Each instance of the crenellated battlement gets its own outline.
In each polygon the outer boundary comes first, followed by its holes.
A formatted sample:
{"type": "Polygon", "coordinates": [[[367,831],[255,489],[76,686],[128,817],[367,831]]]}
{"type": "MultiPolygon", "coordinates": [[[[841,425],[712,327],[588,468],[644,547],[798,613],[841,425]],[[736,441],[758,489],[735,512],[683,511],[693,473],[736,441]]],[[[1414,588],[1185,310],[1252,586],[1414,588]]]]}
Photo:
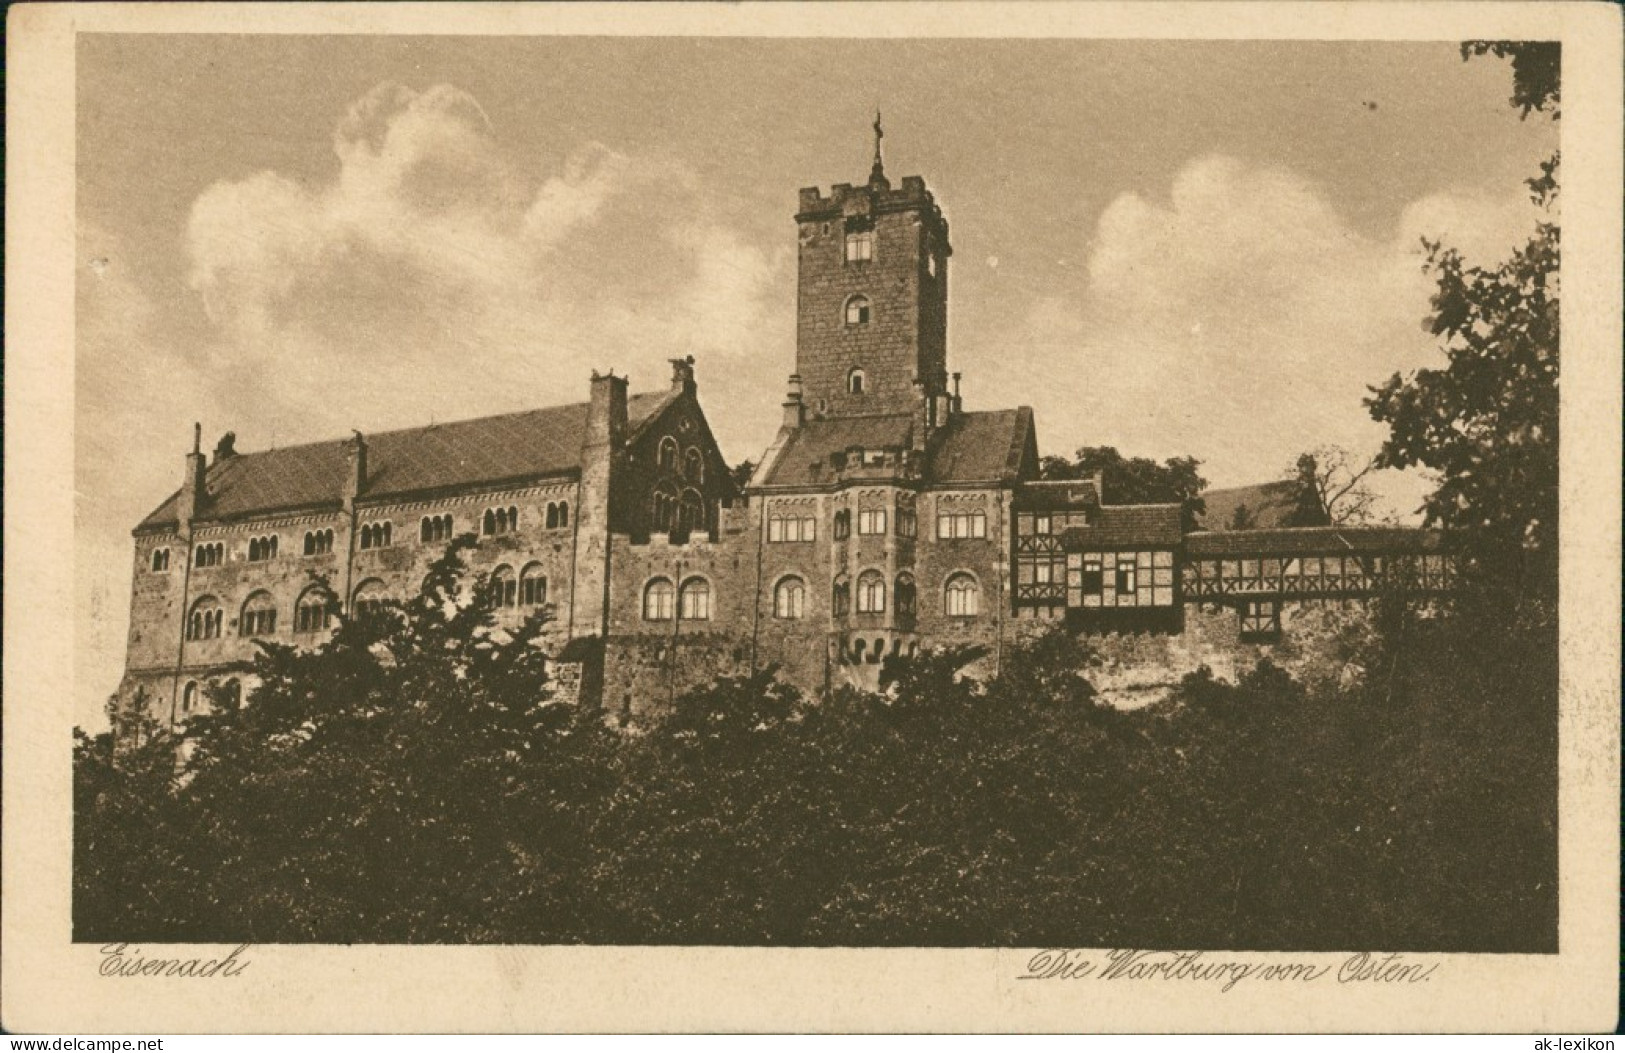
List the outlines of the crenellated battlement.
{"type": "Polygon", "coordinates": [[[895,189],[887,182],[873,182],[861,185],[843,183],[833,184],[827,197],[817,186],[800,188],[797,222],[827,220],[849,215],[917,210],[924,211],[946,228],[946,223],[940,209],[921,176],[907,176],[895,189]]]}

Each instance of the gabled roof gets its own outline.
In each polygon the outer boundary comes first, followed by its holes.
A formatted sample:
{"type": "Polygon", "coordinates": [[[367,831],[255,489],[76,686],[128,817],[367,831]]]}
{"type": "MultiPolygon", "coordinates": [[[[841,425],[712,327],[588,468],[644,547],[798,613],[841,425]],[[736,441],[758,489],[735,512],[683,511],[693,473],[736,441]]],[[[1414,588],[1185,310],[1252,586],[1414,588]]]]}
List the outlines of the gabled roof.
{"type": "Polygon", "coordinates": [[[1186,552],[1192,558],[1255,555],[1334,555],[1342,552],[1359,553],[1396,553],[1439,552],[1445,549],[1443,536],[1438,531],[1404,527],[1334,527],[1280,528],[1279,529],[1190,533],[1186,538],[1186,552]]]}
{"type": "MultiPolygon", "coordinates": [[[[960,413],[931,436],[922,465],[922,480],[932,485],[1015,480],[1020,472],[1022,453],[1032,429],[1032,411],[1026,407],[1010,410],[960,413]]],[[[786,487],[820,487],[836,483],[838,475],[832,456],[854,447],[869,449],[906,449],[911,445],[914,423],[911,413],[810,420],[790,432],[774,462],[752,482],[753,486],[786,487]]]]}
{"type": "Polygon", "coordinates": [[[1061,533],[1062,547],[1073,551],[1089,547],[1178,546],[1185,536],[1182,529],[1182,505],[1178,503],[1159,504],[1099,506],[1097,523],[1087,527],[1071,527],[1061,533]]]}
{"type": "Polygon", "coordinates": [[[928,450],[926,477],[932,483],[972,482],[997,480],[1014,482],[1019,476],[1023,449],[1033,428],[1033,414],[1029,406],[1016,409],[959,413],[934,438],[928,450]]]}
{"type": "MultiPolygon", "coordinates": [[[[367,435],[368,481],[360,497],[370,499],[514,482],[578,473],[589,404],[574,404],[367,435]]],[[[226,457],[210,465],[206,479],[209,496],[199,518],[226,519],[273,511],[335,507],[342,503],[348,470],[345,446],[351,440],[333,440],[226,457]]],[[[628,399],[628,429],[634,431],[653,419],[679,396],[674,390],[638,394],[628,399]]],[[[176,524],[178,489],[136,529],[176,524]]]]}

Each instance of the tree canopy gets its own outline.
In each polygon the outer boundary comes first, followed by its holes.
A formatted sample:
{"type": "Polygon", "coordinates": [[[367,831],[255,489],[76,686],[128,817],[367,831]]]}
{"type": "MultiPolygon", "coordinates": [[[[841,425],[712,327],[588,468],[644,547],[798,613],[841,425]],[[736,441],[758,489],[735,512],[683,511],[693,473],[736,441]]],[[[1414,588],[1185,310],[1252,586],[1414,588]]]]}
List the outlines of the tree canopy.
{"type": "MultiPolygon", "coordinates": [[[[1367,402],[1373,417],[1391,428],[1377,461],[1381,467],[1425,467],[1438,473],[1439,483],[1423,504],[1427,522],[1449,531],[1462,551],[1467,579],[1528,596],[1555,596],[1557,555],[1559,396],[1559,229],[1555,216],[1559,161],[1555,154],[1528,183],[1532,199],[1548,217],[1509,259],[1491,265],[1470,264],[1457,249],[1426,241],[1428,270],[1438,279],[1426,328],[1440,340],[1448,365],[1395,376],[1375,388],[1367,402]]],[[[1474,42],[1463,46],[1464,57],[1486,53],[1511,58],[1515,84],[1513,100],[1523,111],[1558,115],[1558,45],[1541,43],[1474,42]]]]}

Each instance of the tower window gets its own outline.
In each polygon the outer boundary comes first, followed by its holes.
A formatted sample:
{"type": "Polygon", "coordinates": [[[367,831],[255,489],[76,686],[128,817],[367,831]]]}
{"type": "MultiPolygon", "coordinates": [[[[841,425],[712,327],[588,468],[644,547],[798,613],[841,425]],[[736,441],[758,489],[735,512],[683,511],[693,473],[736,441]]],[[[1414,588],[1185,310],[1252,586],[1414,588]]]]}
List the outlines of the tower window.
{"type": "Polygon", "coordinates": [[[869,323],[871,316],[871,307],[869,299],[862,294],[850,297],[846,302],[844,310],[844,319],[847,326],[865,325],[869,323]]]}
{"type": "Polygon", "coordinates": [[[865,390],[865,374],[861,368],[855,368],[849,373],[848,382],[848,390],[850,394],[859,395],[863,394],[865,390]]]}
{"type": "Polygon", "coordinates": [[[883,613],[886,608],[886,588],[884,579],[878,572],[868,571],[859,577],[857,595],[857,609],[859,613],[883,613]]]}
{"type": "Polygon", "coordinates": [[[847,232],[845,240],[845,258],[847,262],[869,262],[873,257],[874,234],[872,230],[852,230],[847,232]]]}
{"type": "Polygon", "coordinates": [[[167,547],[153,550],[151,557],[151,570],[158,573],[167,572],[169,568],[170,551],[167,547]]]}

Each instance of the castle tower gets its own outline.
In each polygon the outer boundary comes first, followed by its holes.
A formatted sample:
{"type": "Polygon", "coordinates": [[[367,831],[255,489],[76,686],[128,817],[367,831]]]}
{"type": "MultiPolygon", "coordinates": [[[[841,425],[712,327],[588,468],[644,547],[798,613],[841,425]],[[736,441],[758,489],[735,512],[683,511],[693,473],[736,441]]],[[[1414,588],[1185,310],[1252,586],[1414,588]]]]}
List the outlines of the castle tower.
{"type": "Polygon", "coordinates": [[[866,185],[835,184],[826,198],[816,187],[802,189],[796,219],[799,230],[797,365],[808,415],[814,418],[913,412],[919,401],[947,395],[946,331],[947,261],[951,253],[947,222],[921,177],[908,176],[894,189],[884,172],[880,147],[882,132],[877,113],[874,164],[866,185]]]}

